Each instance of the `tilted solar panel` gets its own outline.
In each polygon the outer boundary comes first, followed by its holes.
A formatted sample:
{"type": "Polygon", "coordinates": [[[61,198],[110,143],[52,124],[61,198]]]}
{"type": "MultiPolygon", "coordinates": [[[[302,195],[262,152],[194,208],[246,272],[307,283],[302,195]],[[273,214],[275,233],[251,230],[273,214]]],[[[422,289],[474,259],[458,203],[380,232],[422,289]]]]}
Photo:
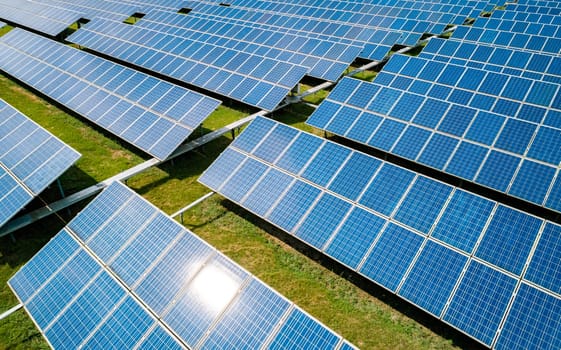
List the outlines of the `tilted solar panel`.
{"type": "Polygon", "coordinates": [[[363,47],[358,57],[374,60],[382,60],[402,37],[402,33],[393,30],[363,26],[352,23],[335,24],[323,19],[309,18],[298,18],[290,14],[274,13],[253,8],[239,8],[219,6],[213,4],[191,1],[185,1],[185,6],[194,10],[188,14],[190,15],[206,19],[218,19],[232,23],[247,25],[257,28],[286,32],[306,37],[332,41],[363,47]]]}
{"type": "Polygon", "coordinates": [[[523,339],[527,347],[558,344],[560,340],[561,274],[557,273],[561,248],[559,236],[560,226],[348,148],[262,117],[253,121],[198,179],[203,184],[369,279],[421,308],[487,346],[506,349],[523,339]],[[547,301],[548,309],[532,302],[547,301]]]}
{"type": "MultiPolygon", "coordinates": [[[[306,122],[310,125],[482,185],[557,211],[561,211],[561,181],[558,166],[561,161],[561,104],[559,84],[521,77],[417,57],[394,55],[372,83],[344,78],[306,122]]],[[[561,63],[556,57],[551,57],[552,62],[561,63]]]]}
{"type": "Polygon", "coordinates": [[[101,19],[89,23],[69,37],[68,40],[91,49],[183,81],[265,110],[273,110],[290,92],[306,74],[307,68],[253,54],[249,54],[199,41],[185,40],[180,36],[160,32],[136,26],[101,19]]]}
{"type": "Polygon", "coordinates": [[[0,227],[4,224],[60,176],[79,158],[81,155],[0,98],[0,227]]]}
{"type": "Polygon", "coordinates": [[[354,349],[351,345],[276,292],[122,184],[115,182],[100,194],[37,254],[12,277],[8,283],[51,346],[58,349],[90,348],[203,349],[251,349],[266,348],[293,349],[297,347],[308,349],[354,349]]]}
{"type": "Polygon", "coordinates": [[[91,20],[97,17],[110,19],[118,21],[124,21],[134,14],[139,13],[143,11],[142,7],[136,6],[132,4],[120,2],[116,2],[109,0],[97,0],[93,1],[83,0],[30,0],[44,4],[64,10],[71,10],[82,13],[84,18],[91,20]]]}
{"type": "Polygon", "coordinates": [[[16,28],[0,38],[0,46],[4,52],[0,59],[0,69],[22,81],[100,126],[155,157],[162,160],[167,158],[216,108],[221,103],[214,99],[90,54],[16,28]]]}
{"type": "Polygon", "coordinates": [[[83,13],[67,9],[62,9],[28,0],[0,0],[0,18],[10,22],[16,23],[52,36],[56,36],[83,17],[83,13]]]}
{"type": "Polygon", "coordinates": [[[191,40],[198,40],[202,38],[204,42],[214,44],[225,48],[228,47],[251,54],[255,54],[307,67],[308,75],[322,79],[333,81],[338,80],[344,72],[358,56],[362,48],[355,46],[291,34],[281,31],[267,30],[242,24],[233,24],[227,21],[204,18],[199,18],[191,12],[187,15],[157,10],[150,12],[139,21],[136,25],[140,27],[156,30],[160,32],[173,34],[191,40]]]}

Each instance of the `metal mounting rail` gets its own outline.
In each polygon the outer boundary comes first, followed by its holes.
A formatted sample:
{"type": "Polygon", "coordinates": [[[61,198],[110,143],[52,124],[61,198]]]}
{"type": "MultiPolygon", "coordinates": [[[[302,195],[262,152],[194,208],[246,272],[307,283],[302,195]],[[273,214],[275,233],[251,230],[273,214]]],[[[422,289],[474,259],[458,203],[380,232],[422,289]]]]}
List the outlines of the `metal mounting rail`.
{"type": "Polygon", "coordinates": [[[92,196],[98,193],[115,181],[123,181],[152,167],[163,163],[210,142],[220,137],[225,134],[241,127],[253,120],[258,116],[262,116],[268,114],[268,112],[260,111],[207,134],[190,142],[181,146],[165,160],[161,161],[155,158],[151,159],[122,172],[101,182],[66,197],[60,200],[35,210],[27,214],[18,217],[10,221],[0,229],[0,237],[5,236],[36,221],[58,212],[76,203],[92,196]]]}

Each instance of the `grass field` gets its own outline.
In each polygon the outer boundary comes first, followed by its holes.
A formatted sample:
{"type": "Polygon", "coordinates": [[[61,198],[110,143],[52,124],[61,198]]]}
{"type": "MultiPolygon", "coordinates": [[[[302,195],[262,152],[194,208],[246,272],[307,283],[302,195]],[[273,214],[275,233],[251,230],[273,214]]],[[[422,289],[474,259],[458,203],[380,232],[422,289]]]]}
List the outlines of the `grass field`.
{"type": "MultiPolygon", "coordinates": [[[[215,195],[185,214],[185,225],[194,232],[324,323],[359,347],[365,349],[446,349],[471,346],[469,341],[446,328],[442,330],[440,323],[377,288],[373,288],[369,293],[296,250],[278,238],[273,229],[221,197],[215,195]]],[[[149,157],[77,117],[68,114],[4,77],[0,75],[0,97],[33,119],[81,153],[83,157],[60,179],[66,193],[72,193],[98,182],[140,163],[149,157]]],[[[231,141],[229,136],[220,138],[203,148],[180,157],[159,167],[153,168],[128,180],[127,185],[166,212],[171,213],[183,207],[209,191],[196,181],[199,175],[231,141]]],[[[17,300],[6,285],[7,280],[69,220],[82,207],[79,205],[70,212],[48,218],[15,233],[16,243],[12,242],[8,237],[0,238],[0,313],[17,304],[17,300]]],[[[49,348],[25,311],[19,311],[0,322],[0,349],[41,349],[49,348]]],[[[247,114],[230,108],[221,107],[203,124],[204,130],[214,130],[247,114]]],[[[303,105],[290,107],[287,111],[273,115],[277,119],[303,129],[310,130],[303,122],[312,109],[303,105]]],[[[61,197],[54,185],[30,206],[35,207],[61,197]]]]}

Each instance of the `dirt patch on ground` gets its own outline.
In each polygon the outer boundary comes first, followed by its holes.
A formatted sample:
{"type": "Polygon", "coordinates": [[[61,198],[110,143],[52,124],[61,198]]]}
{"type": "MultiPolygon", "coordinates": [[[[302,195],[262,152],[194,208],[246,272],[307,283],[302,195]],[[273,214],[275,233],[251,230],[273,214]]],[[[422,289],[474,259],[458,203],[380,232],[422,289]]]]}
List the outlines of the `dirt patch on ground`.
{"type": "Polygon", "coordinates": [[[122,150],[112,150],[111,153],[111,158],[114,159],[124,158],[128,160],[130,160],[132,159],[131,155],[126,152],[122,150]]]}

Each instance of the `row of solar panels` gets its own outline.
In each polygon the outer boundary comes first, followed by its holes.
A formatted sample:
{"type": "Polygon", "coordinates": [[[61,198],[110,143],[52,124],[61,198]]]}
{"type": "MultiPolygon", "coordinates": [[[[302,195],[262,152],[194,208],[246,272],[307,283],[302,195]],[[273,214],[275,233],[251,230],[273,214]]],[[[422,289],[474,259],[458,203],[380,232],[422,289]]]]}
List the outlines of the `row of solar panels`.
{"type": "Polygon", "coordinates": [[[500,349],[529,348],[556,348],[561,341],[561,272],[559,265],[561,254],[561,227],[533,216],[334,143],[265,118],[258,118],[238,137],[200,177],[200,182],[313,247],[486,345],[500,349]]]}
{"type": "Polygon", "coordinates": [[[216,108],[220,102],[216,100],[93,55],[19,29],[15,29],[0,38],[0,46],[3,53],[0,59],[0,69],[123,139],[159,159],[166,159],[216,108]]]}
{"type": "Polygon", "coordinates": [[[296,349],[333,349],[350,350],[354,347],[179,224],[120,183],[114,183],[105,190],[80,213],[33,258],[9,280],[9,284],[52,347],[57,349],[94,348],[145,349],[296,349]]]}
{"type": "Polygon", "coordinates": [[[0,227],[4,224],[60,176],[81,156],[74,150],[0,98],[0,227]]]}

